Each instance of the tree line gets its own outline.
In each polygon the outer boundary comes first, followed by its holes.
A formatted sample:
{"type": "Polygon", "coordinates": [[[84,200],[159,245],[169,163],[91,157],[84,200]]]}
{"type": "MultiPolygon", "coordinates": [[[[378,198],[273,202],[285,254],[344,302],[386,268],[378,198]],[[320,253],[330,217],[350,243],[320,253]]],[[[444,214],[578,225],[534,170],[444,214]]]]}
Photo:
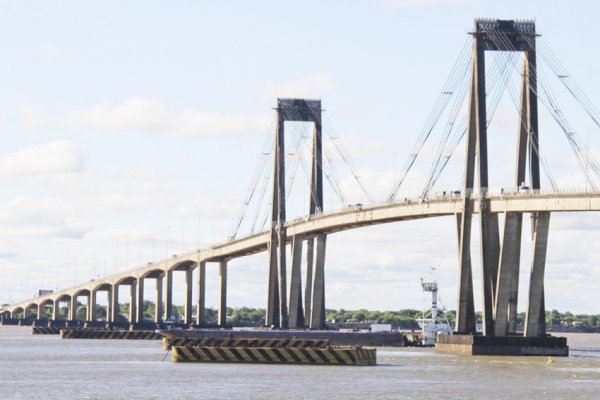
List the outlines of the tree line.
{"type": "MultiPolygon", "coordinates": [[[[354,310],[347,310],[342,308],[338,310],[334,309],[326,309],[326,320],[331,323],[378,323],[389,324],[402,329],[418,329],[417,319],[426,316],[422,310],[410,309],[403,309],[395,311],[383,311],[362,309],[354,310]]],[[[546,312],[546,323],[549,328],[576,328],[594,330],[600,330],[600,314],[575,314],[568,311],[562,313],[554,309],[546,312]]],[[[241,307],[233,308],[227,307],[227,323],[232,326],[247,327],[259,327],[265,325],[265,309],[261,308],[241,307]]],[[[145,300],[143,305],[144,311],[144,319],[149,322],[154,321],[155,309],[154,302],[145,300]]],[[[205,320],[207,325],[217,325],[218,309],[207,307],[205,311],[205,320]]],[[[118,319],[122,322],[126,322],[129,314],[129,303],[120,303],[119,308],[119,314],[118,319]]],[[[87,315],[87,305],[78,302],[76,313],[78,320],[85,320],[87,315]]],[[[102,305],[97,305],[95,320],[106,320],[106,307],[102,305]]],[[[455,310],[447,310],[441,317],[443,321],[446,317],[452,327],[455,321],[455,310]]],[[[172,315],[184,315],[184,307],[178,305],[173,305],[172,315]]],[[[59,318],[66,319],[68,314],[68,307],[60,307],[59,312],[59,318]]],[[[517,314],[517,324],[523,324],[525,320],[525,312],[517,314]]],[[[51,309],[44,309],[42,313],[42,318],[51,319],[51,309]]],[[[481,321],[481,312],[476,312],[476,319],[481,321]]],[[[192,311],[196,316],[196,306],[192,311]]]]}

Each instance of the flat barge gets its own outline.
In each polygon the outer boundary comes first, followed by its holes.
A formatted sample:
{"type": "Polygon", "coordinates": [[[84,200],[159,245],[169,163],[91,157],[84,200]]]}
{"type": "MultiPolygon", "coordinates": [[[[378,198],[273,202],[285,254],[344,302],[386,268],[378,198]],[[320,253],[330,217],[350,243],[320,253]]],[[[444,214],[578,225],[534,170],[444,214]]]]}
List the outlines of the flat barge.
{"type": "Polygon", "coordinates": [[[158,330],[163,336],[163,345],[169,346],[186,345],[204,339],[239,339],[304,340],[323,340],[327,341],[334,346],[371,346],[378,347],[387,346],[400,347],[404,346],[404,334],[401,332],[352,332],[328,330],[317,331],[305,330],[236,330],[214,329],[195,329],[193,330],[158,330]]]}

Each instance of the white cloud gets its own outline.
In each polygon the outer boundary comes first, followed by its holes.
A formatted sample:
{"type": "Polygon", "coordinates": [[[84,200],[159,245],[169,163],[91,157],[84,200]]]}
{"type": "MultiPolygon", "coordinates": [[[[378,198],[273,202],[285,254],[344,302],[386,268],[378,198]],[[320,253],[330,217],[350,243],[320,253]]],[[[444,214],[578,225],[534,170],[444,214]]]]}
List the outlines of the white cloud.
{"type": "Polygon", "coordinates": [[[123,171],[118,175],[121,177],[127,179],[143,181],[149,181],[154,180],[160,178],[160,174],[153,168],[140,166],[141,167],[132,168],[128,170],[123,171]]]}
{"type": "Polygon", "coordinates": [[[171,109],[165,102],[150,98],[133,97],[128,98],[117,104],[107,103],[98,104],[83,110],[73,111],[57,117],[53,117],[46,115],[35,107],[30,105],[20,108],[20,119],[21,125],[27,128],[34,128],[41,127],[72,131],[117,133],[130,132],[154,134],[178,137],[203,137],[227,134],[227,135],[262,132],[268,128],[271,120],[270,116],[253,116],[237,113],[228,113],[187,110],[177,112],[171,109]]]}
{"type": "Polygon", "coordinates": [[[132,227],[111,229],[95,230],[86,233],[85,238],[95,242],[114,244],[115,243],[151,243],[156,238],[158,234],[156,231],[144,226],[136,226],[132,227]]]}
{"type": "Polygon", "coordinates": [[[121,131],[160,131],[166,128],[169,112],[166,106],[163,102],[157,100],[144,98],[129,98],[119,104],[115,105],[108,103],[99,104],[85,110],[68,113],[59,120],[59,124],[64,127],[71,130],[86,130],[116,132],[121,131]]]}
{"type": "Polygon", "coordinates": [[[225,202],[220,202],[217,200],[208,198],[202,195],[196,195],[194,196],[188,197],[177,204],[169,211],[171,215],[179,217],[195,217],[214,218],[214,216],[228,216],[230,213],[230,205],[225,202]]]}
{"type": "Polygon", "coordinates": [[[56,197],[42,197],[18,196],[0,205],[0,228],[5,232],[4,237],[47,237],[70,238],[80,238],[91,228],[86,222],[72,216],[72,208],[63,199],[56,197]]]}
{"type": "Polygon", "coordinates": [[[0,158],[0,175],[11,176],[36,175],[60,175],[77,173],[82,171],[84,164],[82,154],[82,147],[72,142],[64,141],[55,141],[47,143],[29,146],[0,158]]]}
{"type": "Polygon", "coordinates": [[[26,128],[34,128],[38,127],[43,126],[49,122],[48,119],[39,108],[29,104],[24,106],[20,108],[18,114],[18,118],[20,125],[26,128]]]}
{"type": "Polygon", "coordinates": [[[263,132],[267,130],[271,120],[271,116],[249,116],[242,114],[214,113],[209,113],[186,111],[176,116],[170,125],[165,131],[166,134],[176,136],[211,136],[225,134],[240,134],[258,132],[263,132]]]}
{"type": "Polygon", "coordinates": [[[167,193],[161,187],[150,182],[146,182],[139,185],[131,186],[122,186],[113,184],[100,187],[93,194],[93,198],[87,203],[92,212],[125,212],[140,209],[157,207],[160,208],[169,206],[167,193]]]}
{"type": "Polygon", "coordinates": [[[52,43],[44,43],[38,47],[39,52],[43,55],[50,58],[53,58],[60,54],[60,50],[59,50],[58,46],[52,43]]]}
{"type": "Polygon", "coordinates": [[[47,59],[64,60],[75,61],[83,59],[82,54],[76,51],[62,47],[55,43],[47,42],[41,44],[36,48],[37,54],[47,59]]]}

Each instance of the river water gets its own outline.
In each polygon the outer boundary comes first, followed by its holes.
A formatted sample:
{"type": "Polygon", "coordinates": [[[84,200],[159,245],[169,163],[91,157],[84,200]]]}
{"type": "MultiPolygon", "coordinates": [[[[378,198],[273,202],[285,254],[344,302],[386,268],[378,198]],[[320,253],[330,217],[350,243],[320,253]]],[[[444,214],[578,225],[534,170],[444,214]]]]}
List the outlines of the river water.
{"type": "Polygon", "coordinates": [[[298,399],[437,399],[600,399],[600,334],[567,334],[571,355],[567,358],[529,357],[464,357],[437,353],[430,349],[402,348],[378,348],[378,365],[373,367],[172,363],[158,341],[110,340],[62,340],[56,335],[31,335],[31,327],[0,326],[0,399],[264,399],[277,398],[298,399]]]}

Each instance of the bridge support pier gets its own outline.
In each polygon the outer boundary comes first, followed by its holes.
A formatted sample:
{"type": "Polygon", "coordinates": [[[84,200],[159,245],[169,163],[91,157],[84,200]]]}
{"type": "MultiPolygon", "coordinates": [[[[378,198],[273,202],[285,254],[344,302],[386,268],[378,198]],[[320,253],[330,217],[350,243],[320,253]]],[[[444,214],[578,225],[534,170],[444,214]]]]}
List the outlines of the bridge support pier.
{"type": "Polygon", "coordinates": [[[144,323],[144,277],[138,278],[136,297],[136,302],[137,306],[136,311],[136,323],[144,323]]]}
{"type": "Polygon", "coordinates": [[[129,316],[129,322],[133,324],[137,322],[136,316],[137,316],[137,282],[135,281],[131,283],[130,288],[130,293],[129,316]]]}
{"type": "Polygon", "coordinates": [[[110,322],[114,323],[118,321],[118,317],[120,313],[119,298],[119,285],[115,284],[112,289],[112,295],[110,299],[109,298],[110,305],[110,309],[109,322],[110,322]]]}
{"type": "Polygon", "coordinates": [[[313,273],[314,246],[314,238],[307,239],[306,264],[305,296],[304,298],[305,304],[304,310],[305,322],[310,323],[312,304],[313,273]]]}
{"type": "Polygon", "coordinates": [[[113,288],[111,285],[107,290],[107,297],[106,316],[106,322],[111,322],[112,310],[113,305],[112,302],[112,296],[113,288]]]}
{"type": "MultiPolygon", "coordinates": [[[[475,333],[475,320],[471,258],[471,231],[472,227],[473,203],[471,196],[473,192],[475,167],[476,147],[477,140],[475,118],[477,99],[472,83],[470,103],[470,121],[467,138],[466,161],[466,171],[463,195],[463,212],[457,217],[459,244],[459,265],[458,288],[457,310],[455,331],[462,333],[475,333]]],[[[473,68],[472,82],[475,81],[476,68],[473,68]]]]}
{"type": "Polygon", "coordinates": [[[198,291],[197,296],[197,309],[196,322],[199,326],[205,323],[205,293],[206,271],[206,262],[198,262],[198,276],[197,287],[198,291]]]}
{"type": "Polygon", "coordinates": [[[155,309],[154,322],[158,324],[162,322],[163,310],[163,276],[161,275],[156,276],[155,290],[155,294],[156,300],[155,309]]]}
{"type": "Polygon", "coordinates": [[[525,332],[525,336],[530,337],[540,337],[544,336],[546,332],[545,319],[544,294],[544,283],[545,263],[549,226],[550,212],[539,212],[534,215],[533,222],[533,242],[534,252],[530,276],[529,297],[529,302],[526,315],[525,332]]]}
{"type": "Polygon", "coordinates": [[[292,265],[290,289],[289,316],[289,328],[295,328],[304,327],[304,315],[302,303],[302,291],[301,272],[302,250],[303,238],[299,236],[294,236],[292,244],[292,265]]]}
{"type": "Polygon", "coordinates": [[[95,290],[91,290],[89,296],[88,295],[87,320],[90,321],[95,321],[96,313],[96,301],[97,293],[95,290]]]}
{"type": "Polygon", "coordinates": [[[73,295],[70,300],[69,307],[69,320],[73,320],[72,321],[76,320],[76,319],[77,297],[73,295]]]}
{"type": "Polygon", "coordinates": [[[192,294],[193,284],[192,280],[193,276],[193,270],[191,267],[185,270],[185,294],[184,317],[184,323],[188,325],[192,322],[192,312],[193,308],[192,301],[192,294]]]}
{"type": "Polygon", "coordinates": [[[501,249],[497,214],[490,211],[487,200],[488,180],[486,95],[485,86],[485,51],[519,51],[525,53],[522,84],[516,170],[516,187],[506,194],[510,196],[518,196],[519,192],[531,190],[524,185],[528,156],[530,171],[530,189],[537,192],[540,188],[538,126],[536,76],[535,21],[512,21],[484,19],[476,20],[473,34],[472,73],[471,80],[469,122],[466,157],[466,173],[464,191],[464,210],[459,222],[459,296],[456,328],[459,334],[449,335],[439,338],[436,350],[469,354],[506,355],[569,355],[565,338],[546,337],[544,301],[544,274],[550,213],[545,211],[532,214],[533,258],[530,277],[529,298],[524,336],[508,335],[516,332],[516,324],[523,213],[510,211],[505,214],[504,234],[501,249]],[[483,336],[474,335],[470,251],[471,219],[473,208],[471,197],[474,187],[475,160],[479,177],[482,282],[483,306],[482,314],[483,336]]]}
{"type": "Polygon", "coordinates": [[[166,290],[164,316],[163,320],[169,320],[172,316],[172,303],[173,281],[173,271],[169,270],[165,274],[166,290]]]}
{"type": "Polygon", "coordinates": [[[325,270],[324,272],[325,262],[326,235],[322,234],[318,234],[316,240],[316,253],[315,272],[313,288],[313,297],[312,302],[310,328],[313,329],[325,329],[325,270]]]}
{"type": "MultiPolygon", "coordinates": [[[[288,311],[294,314],[291,324],[288,314],[286,255],[286,227],[285,150],[284,130],[286,121],[305,121],[314,123],[312,166],[309,215],[313,215],[322,212],[323,195],[322,186],[322,139],[321,106],[320,100],[291,99],[278,99],[275,147],[274,174],[271,227],[271,237],[269,245],[269,277],[267,307],[265,321],[266,325],[285,329],[291,326],[298,327],[305,323],[309,311],[315,307],[305,307],[305,315],[301,319],[302,309],[302,301],[300,280],[301,244],[296,244],[300,249],[292,249],[293,257],[293,267],[292,278],[297,280],[291,284],[290,303],[296,309],[288,311]]],[[[312,278],[312,260],[308,259],[307,278],[312,278]]],[[[306,302],[308,303],[311,297],[308,288],[306,302]]],[[[308,252],[312,252],[312,245],[309,241],[308,252]]],[[[307,287],[311,284],[307,279],[307,287]]]]}
{"type": "Polygon", "coordinates": [[[499,266],[495,306],[495,336],[506,336],[509,332],[514,333],[516,329],[516,321],[520,255],[522,223],[522,213],[515,213],[506,213],[502,252],[499,266]]]}
{"type": "Polygon", "coordinates": [[[58,299],[53,302],[52,319],[53,320],[55,321],[59,319],[59,311],[60,303],[59,299],[58,299]]]}
{"type": "Polygon", "coordinates": [[[277,254],[276,239],[273,238],[274,233],[273,231],[271,241],[268,245],[269,261],[269,274],[266,315],[265,320],[265,325],[272,327],[279,327],[279,294],[278,283],[277,254]]]}
{"type": "Polygon", "coordinates": [[[221,327],[225,327],[227,323],[227,265],[227,261],[221,261],[219,264],[219,295],[218,318],[218,325],[221,327]]]}

